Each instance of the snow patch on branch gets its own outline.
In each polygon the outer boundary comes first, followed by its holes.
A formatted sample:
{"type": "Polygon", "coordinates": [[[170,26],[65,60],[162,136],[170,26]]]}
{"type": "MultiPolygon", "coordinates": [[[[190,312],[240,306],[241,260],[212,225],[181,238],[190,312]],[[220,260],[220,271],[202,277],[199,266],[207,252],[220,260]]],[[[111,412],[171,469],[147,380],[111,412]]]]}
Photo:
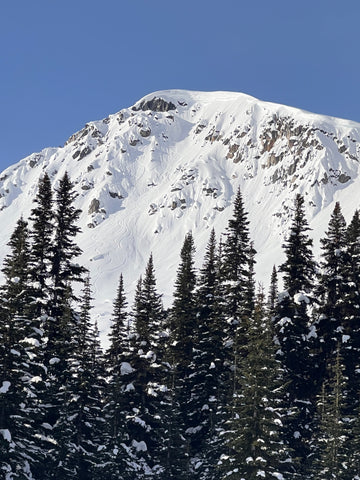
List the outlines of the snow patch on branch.
{"type": "Polygon", "coordinates": [[[7,381],[3,381],[2,386],[0,389],[0,394],[5,393],[7,393],[11,384],[11,382],[7,381]]]}

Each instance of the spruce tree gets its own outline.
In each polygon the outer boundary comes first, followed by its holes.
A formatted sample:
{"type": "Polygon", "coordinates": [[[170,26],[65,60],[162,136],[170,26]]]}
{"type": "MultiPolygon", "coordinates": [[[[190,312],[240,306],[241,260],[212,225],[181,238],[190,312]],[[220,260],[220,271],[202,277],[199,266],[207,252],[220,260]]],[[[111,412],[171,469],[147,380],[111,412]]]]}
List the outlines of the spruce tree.
{"type": "Polygon", "coordinates": [[[244,334],[254,309],[254,257],[256,253],[250,240],[248,214],[245,210],[241,193],[239,188],[234,203],[233,217],[229,220],[225,236],[226,238],[222,248],[222,255],[221,276],[224,311],[226,322],[226,333],[225,344],[227,357],[226,362],[229,369],[229,380],[228,384],[230,396],[236,394],[238,387],[236,382],[238,363],[245,346],[244,334]]]}
{"type": "Polygon", "coordinates": [[[42,460],[43,453],[40,446],[36,444],[35,439],[42,434],[39,425],[43,416],[41,405],[39,401],[39,388],[42,384],[41,345],[41,331],[36,328],[28,315],[31,298],[31,286],[29,274],[29,247],[27,223],[21,218],[18,222],[8,244],[11,252],[5,257],[3,270],[5,282],[1,290],[0,354],[0,464],[6,478],[32,479],[32,473],[36,471],[36,467],[42,460]]]}
{"type": "Polygon", "coordinates": [[[221,478],[254,480],[258,478],[282,478],[285,462],[291,462],[291,456],[288,449],[283,441],[283,422],[286,412],[283,407],[282,392],[284,380],[282,367],[276,357],[276,347],[273,341],[272,328],[265,309],[264,293],[260,291],[257,298],[253,320],[247,324],[246,336],[246,353],[240,358],[237,372],[240,389],[235,395],[231,410],[231,416],[227,423],[227,431],[225,435],[227,448],[227,452],[221,456],[220,463],[221,478]]]}
{"type": "Polygon", "coordinates": [[[101,364],[101,354],[94,326],[91,321],[90,313],[91,309],[91,292],[90,281],[87,276],[84,285],[79,313],[75,318],[75,324],[72,333],[71,345],[66,362],[69,374],[65,378],[66,383],[61,386],[63,403],[60,407],[59,416],[53,430],[54,437],[57,442],[57,448],[54,453],[55,461],[54,474],[55,478],[91,480],[97,478],[98,470],[98,451],[104,428],[104,420],[102,414],[102,408],[104,384],[104,377],[101,364]]]}
{"type": "Polygon", "coordinates": [[[128,452],[130,452],[122,446],[129,441],[129,435],[126,429],[126,414],[123,410],[127,394],[130,388],[126,387],[132,383],[127,383],[127,377],[134,371],[130,365],[131,358],[130,337],[130,322],[129,315],[127,311],[127,302],[125,294],[123,277],[121,273],[120,277],[116,297],[114,301],[113,308],[112,320],[109,337],[110,344],[106,354],[107,382],[105,412],[106,421],[107,425],[105,443],[107,448],[105,453],[107,457],[105,471],[110,480],[130,478],[131,474],[131,463],[128,452]],[[128,476],[122,474],[126,471],[128,476]]]}
{"type": "Polygon", "coordinates": [[[331,359],[328,366],[329,372],[319,395],[317,404],[319,420],[319,431],[316,437],[316,441],[315,460],[312,468],[314,480],[326,480],[330,478],[336,480],[342,480],[354,478],[351,472],[352,445],[349,440],[350,420],[345,413],[347,400],[346,395],[347,385],[347,380],[343,370],[345,370],[340,352],[340,345],[338,344],[336,351],[335,358],[331,359]]]}
{"type": "Polygon", "coordinates": [[[71,391],[74,374],[72,363],[75,353],[78,348],[78,315],[75,309],[74,302],[76,298],[73,287],[73,282],[82,281],[85,269],[74,262],[81,252],[74,239],[79,230],[76,224],[80,212],[73,205],[76,196],[73,191],[73,185],[66,173],[59,183],[59,187],[56,191],[56,207],[54,216],[55,228],[54,237],[51,248],[51,265],[49,286],[50,308],[41,318],[45,341],[44,358],[47,388],[43,393],[42,403],[46,406],[45,424],[51,429],[57,443],[49,446],[48,458],[49,464],[53,466],[51,475],[55,478],[67,475],[71,477],[73,470],[67,471],[67,467],[61,470],[67,454],[66,445],[68,445],[66,438],[72,438],[71,426],[62,421],[66,418],[67,401],[71,391]]]}
{"type": "Polygon", "coordinates": [[[192,376],[194,372],[193,366],[195,342],[197,335],[197,326],[195,294],[196,278],[194,263],[195,248],[191,231],[185,237],[180,254],[180,261],[175,282],[174,300],[170,315],[170,336],[169,361],[172,367],[169,383],[173,392],[172,402],[174,411],[179,411],[178,418],[173,417],[173,422],[182,438],[183,442],[176,436],[174,425],[172,429],[173,435],[170,446],[171,456],[169,462],[172,467],[172,478],[186,479],[191,477],[191,471],[190,467],[191,455],[190,443],[193,430],[193,420],[191,416],[192,411],[188,402],[191,397],[193,387],[192,376]]]}
{"type": "Polygon", "coordinates": [[[346,282],[345,275],[346,251],[345,253],[346,237],[346,223],[341,211],[340,204],[337,202],[332,213],[326,233],[325,237],[321,239],[322,254],[321,271],[319,277],[319,284],[317,290],[317,295],[319,303],[318,311],[317,332],[320,347],[319,358],[320,365],[324,371],[328,362],[335,354],[338,343],[342,341],[342,336],[344,332],[343,318],[345,306],[344,302],[348,283],[346,282]]]}
{"type": "Polygon", "coordinates": [[[163,337],[165,330],[165,315],[160,294],[157,292],[155,274],[152,255],[150,255],[143,280],[135,298],[133,314],[135,334],[131,342],[135,356],[132,364],[136,371],[136,378],[135,389],[139,389],[138,393],[143,397],[137,406],[139,417],[146,423],[139,429],[132,425],[135,434],[133,439],[139,442],[144,442],[147,447],[148,464],[155,476],[163,474],[166,462],[166,454],[165,445],[168,439],[166,420],[166,405],[169,401],[166,386],[168,368],[165,363],[163,344],[163,337]]]}
{"type": "Polygon", "coordinates": [[[268,312],[269,317],[273,317],[276,311],[276,309],[278,298],[278,285],[277,270],[275,266],[273,266],[272,274],[271,275],[269,292],[267,306],[268,312]]]}
{"type": "Polygon", "coordinates": [[[342,339],[345,343],[343,351],[343,355],[345,367],[345,372],[348,379],[349,411],[349,415],[356,416],[359,409],[360,375],[360,313],[359,309],[360,301],[360,221],[359,212],[355,211],[352,219],[347,229],[345,237],[345,257],[342,288],[343,292],[343,306],[341,327],[343,336],[342,339]]]}
{"type": "Polygon", "coordinates": [[[49,283],[50,279],[53,237],[54,229],[53,194],[50,179],[47,173],[38,181],[38,191],[33,203],[37,205],[32,209],[30,219],[32,222],[32,227],[30,232],[31,242],[30,272],[33,283],[35,305],[33,305],[34,315],[39,315],[43,313],[49,313],[50,307],[49,303],[50,299],[49,283]]]}
{"type": "Polygon", "coordinates": [[[307,468],[309,449],[309,444],[313,429],[314,413],[314,401],[316,373],[317,368],[311,353],[311,345],[309,340],[311,329],[310,307],[313,302],[312,293],[316,265],[312,253],[312,241],[308,235],[309,229],[304,210],[304,198],[298,194],[295,199],[295,210],[289,234],[284,246],[286,260],[280,267],[280,271],[283,272],[283,280],[285,291],[280,294],[275,317],[275,328],[277,340],[279,346],[277,354],[285,369],[287,385],[286,396],[289,412],[296,413],[296,416],[291,414],[285,424],[285,431],[289,448],[293,450],[295,456],[298,460],[299,473],[304,473],[307,468]]]}
{"type": "Polygon", "coordinates": [[[114,426],[114,442],[122,432],[123,436],[121,441],[122,457],[114,458],[113,463],[120,462],[124,465],[121,474],[125,479],[138,478],[167,477],[164,473],[166,465],[166,450],[168,423],[166,417],[166,405],[168,401],[168,393],[165,385],[167,368],[162,347],[162,338],[164,327],[164,312],[161,297],[157,292],[155,275],[152,256],[151,255],[145,271],[144,279],[140,278],[136,290],[132,318],[132,326],[129,338],[124,328],[126,320],[121,312],[124,305],[124,299],[121,284],[115,305],[116,317],[118,324],[112,331],[112,344],[108,353],[108,357],[112,363],[116,357],[115,353],[119,346],[115,336],[121,334],[123,348],[117,360],[121,365],[112,364],[112,374],[111,381],[116,387],[118,393],[116,399],[111,393],[109,405],[109,410],[116,409],[117,420],[114,426]]]}
{"type": "Polygon", "coordinates": [[[62,314],[63,299],[70,295],[71,300],[75,299],[73,292],[73,282],[82,282],[86,269],[74,262],[80,256],[82,252],[78,245],[74,242],[74,237],[80,232],[80,228],[77,224],[81,211],[73,206],[77,195],[74,191],[74,186],[66,172],[60,181],[57,189],[55,189],[56,194],[55,203],[56,207],[55,212],[55,231],[53,244],[51,250],[52,303],[51,315],[55,318],[62,314]]]}
{"type": "Polygon", "coordinates": [[[224,385],[226,378],[224,371],[224,319],[220,306],[219,274],[215,232],[212,230],[205,254],[203,265],[199,272],[195,300],[196,304],[197,334],[193,357],[193,372],[191,376],[192,390],[188,403],[191,414],[192,429],[190,430],[191,450],[194,466],[194,476],[201,479],[216,479],[218,474],[216,466],[218,458],[218,452],[220,441],[220,434],[224,413],[224,403],[226,399],[224,392],[224,385]]]}
{"type": "Polygon", "coordinates": [[[2,289],[2,301],[9,314],[17,313],[19,315],[28,314],[30,304],[32,299],[32,291],[30,285],[29,267],[30,255],[30,249],[28,223],[21,217],[18,221],[8,244],[12,252],[5,257],[2,271],[6,279],[6,282],[2,289]]]}

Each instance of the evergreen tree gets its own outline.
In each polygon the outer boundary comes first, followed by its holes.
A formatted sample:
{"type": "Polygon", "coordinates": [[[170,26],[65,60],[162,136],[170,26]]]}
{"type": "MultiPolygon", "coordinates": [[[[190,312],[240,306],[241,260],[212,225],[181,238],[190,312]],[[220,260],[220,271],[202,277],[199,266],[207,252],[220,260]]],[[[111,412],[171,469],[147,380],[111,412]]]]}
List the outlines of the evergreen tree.
{"type": "Polygon", "coordinates": [[[109,335],[110,345],[106,353],[106,363],[108,376],[107,381],[105,415],[108,427],[106,434],[107,455],[105,471],[109,479],[114,480],[131,478],[132,465],[129,456],[129,450],[125,449],[123,445],[129,440],[129,435],[126,429],[126,414],[123,410],[128,392],[131,391],[131,383],[126,380],[133,370],[129,362],[131,361],[130,334],[130,324],[129,315],[127,311],[127,302],[124,289],[124,283],[122,274],[121,273],[115,300],[113,306],[112,322],[109,335]],[[126,476],[123,472],[127,472],[126,476]]]}
{"type": "MultiPolygon", "coordinates": [[[[82,252],[73,239],[80,230],[76,223],[81,212],[72,205],[77,195],[73,192],[73,186],[66,172],[56,189],[55,234],[51,249],[51,255],[50,310],[49,314],[42,317],[47,341],[45,355],[49,373],[52,377],[52,388],[56,390],[64,384],[64,377],[67,371],[67,360],[74,346],[72,340],[76,326],[76,316],[72,304],[76,298],[73,292],[73,282],[79,282],[83,281],[84,268],[73,262],[82,252]]],[[[49,417],[48,421],[52,426],[56,418],[56,405],[54,409],[49,409],[49,417]]]]}
{"type": "Polygon", "coordinates": [[[168,423],[166,417],[166,405],[168,401],[168,394],[165,384],[167,369],[164,360],[164,354],[162,346],[162,337],[164,329],[164,312],[160,295],[156,292],[156,282],[152,256],[150,256],[144,278],[139,280],[136,291],[132,316],[133,324],[129,344],[124,326],[124,316],[120,313],[125,304],[120,285],[115,309],[117,314],[118,326],[113,328],[112,335],[112,344],[108,354],[111,361],[115,358],[114,354],[118,346],[115,336],[123,332],[122,337],[125,344],[120,357],[121,364],[112,367],[113,375],[112,382],[117,381],[118,398],[112,398],[108,407],[117,409],[117,423],[116,428],[119,432],[126,432],[122,440],[124,452],[124,461],[119,458],[125,465],[121,474],[125,479],[160,477],[164,474],[166,463],[166,448],[168,423]]]}
{"type": "Polygon", "coordinates": [[[196,276],[194,265],[194,257],[195,249],[193,237],[190,231],[186,236],[180,254],[181,259],[175,282],[174,300],[170,315],[170,343],[169,360],[172,367],[170,383],[173,394],[172,402],[174,411],[179,412],[178,418],[172,417],[176,428],[172,427],[173,436],[170,444],[171,456],[168,463],[172,466],[172,478],[186,479],[191,477],[190,463],[191,459],[190,440],[193,430],[193,420],[191,416],[192,412],[188,402],[191,397],[193,387],[192,376],[194,372],[193,366],[195,341],[197,337],[197,326],[195,294],[196,276]],[[175,429],[182,436],[183,442],[175,435],[175,429]]]}
{"type": "Polygon", "coordinates": [[[53,433],[56,445],[51,454],[53,465],[49,478],[59,479],[80,479],[89,480],[96,479],[98,474],[100,450],[105,420],[102,414],[102,408],[104,393],[104,374],[101,363],[102,357],[96,330],[90,319],[91,301],[90,279],[86,277],[82,296],[80,313],[73,318],[73,312],[69,308],[68,313],[67,325],[74,323],[72,330],[72,336],[64,363],[65,369],[63,378],[64,382],[55,394],[56,399],[62,399],[61,406],[59,403],[59,414],[53,429],[53,433]]]}
{"type": "Polygon", "coordinates": [[[49,313],[50,308],[49,303],[50,299],[49,282],[50,278],[52,250],[54,228],[53,197],[50,179],[46,172],[43,177],[39,180],[37,194],[34,200],[36,206],[32,209],[30,219],[32,222],[32,228],[30,233],[32,241],[30,263],[30,272],[33,283],[35,305],[33,306],[36,317],[42,313],[49,313]]]}
{"type": "Polygon", "coordinates": [[[16,313],[19,315],[26,315],[29,310],[29,305],[32,299],[29,272],[30,251],[28,223],[21,217],[18,221],[8,244],[12,252],[5,257],[2,271],[6,279],[6,282],[2,289],[2,299],[3,305],[10,315],[16,313]]]}
{"type": "Polygon", "coordinates": [[[328,380],[325,380],[317,403],[320,426],[319,432],[316,438],[317,448],[316,456],[313,467],[314,474],[312,478],[315,480],[339,479],[344,480],[354,478],[351,474],[350,464],[351,452],[351,447],[349,444],[349,430],[350,428],[349,419],[344,413],[346,409],[346,378],[344,374],[344,367],[340,353],[340,346],[338,345],[335,359],[332,359],[329,368],[328,380]]]}
{"type": "Polygon", "coordinates": [[[221,276],[224,311],[227,326],[225,342],[227,357],[226,361],[229,368],[229,386],[230,396],[234,396],[238,388],[236,381],[238,364],[240,358],[245,348],[245,332],[254,308],[254,257],[256,253],[250,240],[248,215],[245,210],[241,193],[239,189],[235,198],[233,216],[229,221],[225,235],[226,239],[223,245],[222,254],[221,276]]]}
{"type": "Polygon", "coordinates": [[[254,256],[255,252],[249,238],[249,226],[248,215],[244,208],[242,196],[239,188],[234,203],[233,217],[229,220],[226,232],[226,239],[223,245],[222,254],[223,263],[222,266],[222,275],[226,290],[225,292],[226,296],[228,322],[235,326],[241,324],[241,318],[249,316],[249,312],[253,312],[254,290],[253,272],[254,262],[254,256]]]}
{"type": "Polygon", "coordinates": [[[188,404],[191,414],[190,420],[192,424],[191,435],[191,451],[193,462],[196,467],[194,471],[197,478],[216,479],[218,474],[216,467],[220,440],[220,433],[222,426],[224,403],[226,399],[224,392],[224,385],[226,378],[224,371],[224,319],[219,304],[219,276],[215,232],[212,230],[205,254],[204,262],[199,274],[195,298],[196,304],[196,315],[198,324],[196,341],[193,357],[193,373],[190,378],[193,386],[188,404]]]}
{"type": "Polygon", "coordinates": [[[345,257],[342,288],[343,293],[342,332],[343,336],[342,339],[345,343],[343,351],[343,355],[345,367],[345,373],[348,379],[348,391],[349,399],[348,404],[350,416],[356,416],[359,409],[360,375],[360,311],[359,307],[360,303],[360,221],[359,212],[355,211],[352,219],[347,229],[345,237],[345,257]]]}
{"type": "Polygon", "coordinates": [[[285,291],[280,294],[275,317],[275,328],[277,340],[279,345],[278,356],[284,366],[287,380],[286,397],[288,410],[296,415],[291,414],[285,424],[285,432],[289,447],[293,452],[299,463],[298,468],[301,473],[306,472],[309,452],[309,447],[313,429],[315,383],[316,377],[315,373],[317,368],[310,350],[310,334],[311,330],[310,309],[312,301],[312,289],[315,272],[315,264],[312,253],[312,242],[307,233],[309,229],[304,210],[304,198],[298,194],[295,199],[295,210],[290,232],[284,246],[286,261],[279,267],[284,275],[283,279],[285,291]]]}
{"type": "Polygon", "coordinates": [[[231,417],[227,423],[226,436],[228,453],[221,455],[220,467],[223,474],[222,478],[254,480],[258,478],[281,478],[285,462],[291,461],[290,453],[282,440],[282,427],[285,414],[282,403],[283,370],[277,358],[270,321],[266,314],[264,302],[264,293],[260,291],[257,298],[253,320],[247,324],[246,336],[246,353],[240,357],[237,373],[240,389],[235,394],[231,409],[231,417]]]}
{"type": "Polygon", "coordinates": [[[50,252],[51,267],[50,272],[51,277],[48,283],[49,299],[49,308],[45,308],[41,318],[42,328],[45,333],[44,363],[46,368],[46,389],[43,393],[42,402],[46,407],[45,423],[51,432],[57,443],[50,443],[47,458],[48,465],[52,467],[46,474],[50,478],[72,478],[73,468],[67,469],[65,460],[67,453],[66,448],[69,444],[66,439],[70,439],[72,434],[72,426],[64,421],[66,414],[67,402],[72,391],[74,379],[73,362],[75,354],[79,347],[78,342],[79,338],[78,329],[79,317],[75,310],[74,305],[75,296],[73,290],[73,282],[82,280],[81,275],[85,272],[84,268],[74,263],[81,250],[77,246],[73,238],[79,230],[75,223],[80,213],[73,205],[76,196],[73,191],[73,185],[65,173],[56,192],[56,208],[54,216],[55,230],[50,252]]]}
{"type": "Polygon", "coordinates": [[[132,344],[135,355],[136,382],[135,387],[139,387],[142,397],[141,402],[138,406],[139,414],[146,424],[142,426],[142,431],[135,429],[139,432],[137,441],[144,441],[147,447],[148,463],[155,476],[163,474],[166,462],[166,454],[165,445],[168,439],[166,420],[166,405],[169,401],[166,388],[166,384],[168,368],[165,364],[165,353],[163,347],[163,337],[165,333],[165,315],[160,294],[157,294],[155,274],[152,255],[150,255],[143,280],[135,298],[134,310],[133,315],[136,335],[132,339],[132,344]]]}
{"type": "Polygon", "coordinates": [[[276,311],[277,304],[278,298],[278,284],[277,271],[275,266],[273,266],[272,274],[271,275],[269,292],[267,306],[268,312],[268,316],[269,314],[270,318],[274,316],[276,311]]]}
{"type": "Polygon", "coordinates": [[[29,275],[29,247],[27,223],[21,218],[18,222],[8,244],[11,252],[6,256],[2,270],[5,277],[5,283],[2,288],[0,310],[1,317],[0,328],[0,464],[6,478],[32,479],[32,473],[42,458],[43,453],[39,445],[34,442],[35,435],[40,435],[38,419],[42,418],[42,410],[38,397],[38,389],[42,383],[41,372],[42,374],[40,349],[41,345],[41,332],[38,328],[34,328],[31,319],[27,316],[31,295],[31,287],[29,275]]]}
{"type": "Polygon", "coordinates": [[[346,254],[345,250],[346,240],[346,225],[345,220],[342,214],[340,205],[337,201],[331,216],[325,238],[321,239],[322,253],[321,272],[319,278],[319,285],[317,291],[317,296],[319,300],[317,333],[319,340],[320,352],[319,359],[320,365],[324,371],[328,362],[336,352],[337,344],[342,341],[342,336],[344,332],[343,324],[344,310],[345,307],[344,302],[347,285],[345,277],[345,272],[346,254]]]}
{"type": "Polygon", "coordinates": [[[55,234],[53,244],[51,250],[52,304],[51,315],[55,318],[61,316],[63,309],[63,299],[70,294],[70,299],[75,299],[72,286],[72,282],[82,282],[84,274],[86,270],[81,266],[75,263],[76,258],[80,256],[82,251],[74,241],[74,237],[81,231],[77,224],[81,211],[75,208],[74,203],[77,196],[74,190],[74,186],[66,172],[59,183],[59,187],[55,190],[56,194],[55,202],[56,206],[55,217],[55,234]]]}

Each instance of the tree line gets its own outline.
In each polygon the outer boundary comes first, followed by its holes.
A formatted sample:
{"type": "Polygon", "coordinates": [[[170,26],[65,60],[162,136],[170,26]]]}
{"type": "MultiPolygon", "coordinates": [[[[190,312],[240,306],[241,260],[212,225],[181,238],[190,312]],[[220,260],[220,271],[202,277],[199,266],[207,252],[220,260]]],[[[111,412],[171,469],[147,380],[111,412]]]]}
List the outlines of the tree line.
{"type": "Polygon", "coordinates": [[[284,244],[285,262],[272,270],[269,293],[256,283],[254,271],[256,254],[250,235],[248,217],[240,190],[236,194],[232,216],[219,241],[212,229],[201,268],[194,268],[195,243],[191,231],[185,236],[175,280],[172,307],[165,309],[158,291],[152,254],[138,282],[131,307],[128,303],[121,274],[114,302],[108,347],[104,352],[100,345],[98,328],[91,318],[92,293],[89,272],[75,261],[82,253],[76,242],[80,211],[73,206],[77,194],[67,173],[54,190],[46,172],[40,181],[29,220],[19,219],[8,243],[9,251],[3,262],[4,281],[0,291],[0,468],[6,480],[139,480],[143,479],[178,480],[332,479],[351,480],[360,478],[360,218],[357,210],[348,226],[337,202],[321,243],[321,259],[315,262],[302,195],[295,197],[292,224],[284,244]],[[77,282],[82,286],[80,295],[75,294],[77,282]],[[282,275],[282,289],[278,288],[278,274],[282,275]]]}

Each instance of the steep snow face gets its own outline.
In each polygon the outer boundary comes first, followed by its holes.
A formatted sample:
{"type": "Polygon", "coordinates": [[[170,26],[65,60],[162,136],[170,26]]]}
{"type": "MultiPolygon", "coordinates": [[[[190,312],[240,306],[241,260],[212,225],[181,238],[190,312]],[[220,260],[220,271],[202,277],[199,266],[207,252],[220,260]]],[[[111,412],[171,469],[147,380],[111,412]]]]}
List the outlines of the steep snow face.
{"type": "Polygon", "coordinates": [[[62,148],[49,148],[28,157],[3,172],[0,179],[1,260],[6,253],[5,246],[19,216],[28,217],[40,175],[47,170],[55,186],[66,170],[75,183],[78,194],[77,206],[83,210],[80,222],[82,233],[77,240],[84,253],[81,260],[91,271],[97,313],[101,329],[106,331],[120,271],[131,294],[139,276],[144,270],[149,254],[153,253],[159,288],[168,304],[171,295],[181,246],[186,232],[192,230],[197,246],[197,259],[199,265],[212,227],[221,235],[232,212],[232,204],[237,188],[241,187],[251,223],[251,232],[258,252],[257,265],[258,279],[266,283],[273,265],[282,261],[281,242],[288,229],[295,193],[301,193],[305,196],[308,218],[312,227],[316,246],[325,229],[335,201],[340,201],[347,220],[360,205],[359,189],[360,125],[353,122],[313,114],[289,107],[263,102],[244,94],[227,92],[197,92],[171,90],[149,94],[134,105],[102,120],[88,123],[83,129],[71,136],[62,148]]]}

